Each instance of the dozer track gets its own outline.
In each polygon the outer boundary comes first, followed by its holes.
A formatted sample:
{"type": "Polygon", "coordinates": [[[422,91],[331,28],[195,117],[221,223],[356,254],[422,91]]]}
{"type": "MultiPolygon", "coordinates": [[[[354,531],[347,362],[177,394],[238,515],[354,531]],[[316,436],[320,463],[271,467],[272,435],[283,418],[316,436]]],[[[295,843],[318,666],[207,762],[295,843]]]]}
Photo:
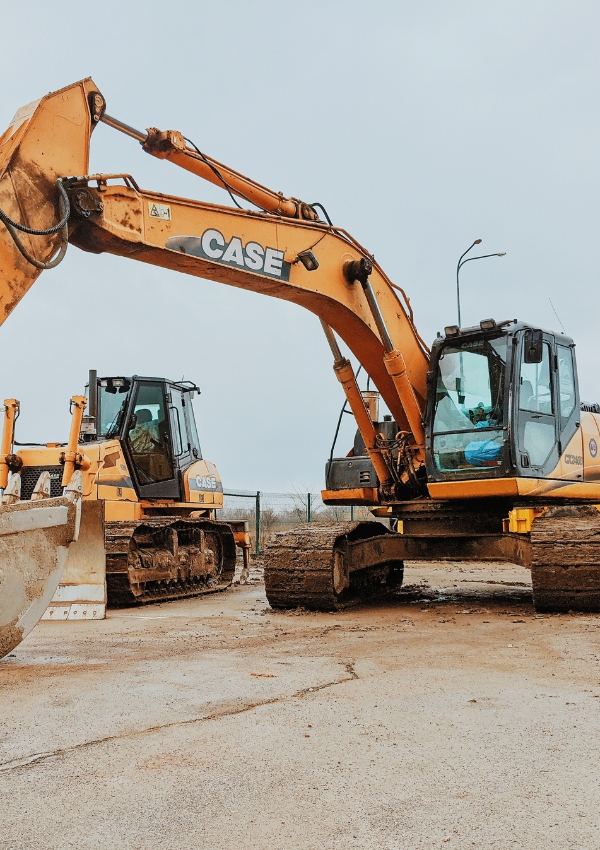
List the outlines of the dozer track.
{"type": "Polygon", "coordinates": [[[302,607],[312,610],[328,611],[339,610],[362,600],[382,595],[400,586],[403,579],[403,561],[391,560],[386,538],[392,539],[394,535],[380,523],[369,521],[321,525],[314,523],[299,526],[290,531],[277,533],[265,551],[265,582],[267,598],[273,608],[286,609],[302,607]]]}
{"type": "Polygon", "coordinates": [[[171,517],[159,517],[135,522],[107,522],[105,533],[107,596],[109,607],[126,607],[151,602],[184,598],[225,590],[231,583],[235,572],[236,550],[233,533],[228,524],[205,519],[187,520],[171,517]]]}
{"type": "Polygon", "coordinates": [[[539,612],[555,612],[566,613],[570,611],[600,612],[600,512],[593,506],[564,506],[549,508],[534,521],[531,533],[531,574],[535,609],[539,612]]]}

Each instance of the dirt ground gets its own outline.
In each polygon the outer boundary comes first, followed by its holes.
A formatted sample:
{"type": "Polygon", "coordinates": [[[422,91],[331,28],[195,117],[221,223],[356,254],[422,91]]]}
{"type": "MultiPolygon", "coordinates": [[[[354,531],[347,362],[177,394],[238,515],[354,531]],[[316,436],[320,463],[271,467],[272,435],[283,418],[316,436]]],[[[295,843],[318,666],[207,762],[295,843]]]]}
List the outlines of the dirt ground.
{"type": "Polygon", "coordinates": [[[257,570],[250,585],[217,596],[113,612],[102,622],[41,623],[0,668],[0,849],[9,850],[60,848],[262,850],[413,850],[417,848],[550,848],[592,850],[600,847],[600,615],[535,616],[525,569],[418,565],[408,568],[404,591],[394,599],[337,614],[270,611],[257,570]]]}

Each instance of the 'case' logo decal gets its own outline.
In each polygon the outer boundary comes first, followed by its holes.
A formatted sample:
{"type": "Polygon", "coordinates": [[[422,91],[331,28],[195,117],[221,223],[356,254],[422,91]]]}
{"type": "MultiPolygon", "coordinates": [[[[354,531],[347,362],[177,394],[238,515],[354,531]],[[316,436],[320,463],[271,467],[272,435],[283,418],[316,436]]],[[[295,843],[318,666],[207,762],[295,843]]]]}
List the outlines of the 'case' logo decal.
{"type": "Polygon", "coordinates": [[[233,236],[228,243],[219,230],[208,228],[201,237],[193,236],[173,236],[166,240],[166,248],[215,262],[257,273],[272,278],[284,281],[289,281],[291,264],[284,260],[284,252],[271,247],[264,247],[255,241],[250,241],[243,245],[240,237],[233,236]]]}

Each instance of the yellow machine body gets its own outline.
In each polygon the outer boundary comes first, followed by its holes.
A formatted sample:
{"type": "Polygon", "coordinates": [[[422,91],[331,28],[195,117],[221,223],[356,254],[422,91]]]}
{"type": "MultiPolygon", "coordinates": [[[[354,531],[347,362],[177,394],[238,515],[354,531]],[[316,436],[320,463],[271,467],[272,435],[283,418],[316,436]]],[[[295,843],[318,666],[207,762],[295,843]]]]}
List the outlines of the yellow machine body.
{"type": "MultiPolygon", "coordinates": [[[[236,544],[243,550],[245,574],[248,569],[250,540],[245,522],[220,523],[216,519],[216,511],[223,508],[223,486],[215,464],[201,457],[190,398],[198,388],[188,382],[178,384],[161,379],[127,378],[98,379],[92,371],[88,391],[91,409],[98,415],[77,418],[80,441],[66,447],[51,443],[43,447],[21,448],[16,456],[22,481],[22,499],[30,499],[35,481],[43,474],[48,476],[50,496],[62,493],[67,462],[75,464],[81,479],[81,529],[78,542],[71,546],[62,578],[43,619],[99,619],[105,616],[106,605],[133,604],[154,599],[176,598],[225,588],[233,577],[236,544]]],[[[84,408],[87,399],[80,397],[84,408]]]]}
{"type": "MultiPolygon", "coordinates": [[[[100,443],[86,443],[78,446],[91,462],[90,467],[83,472],[83,489],[82,498],[84,502],[99,500],[105,503],[105,518],[110,521],[138,520],[145,516],[147,511],[165,508],[171,511],[186,513],[202,511],[212,518],[215,510],[223,509],[223,495],[222,482],[215,464],[203,459],[195,461],[183,474],[186,500],[143,500],[137,496],[120,441],[115,439],[100,443]]],[[[52,467],[61,469],[63,449],[50,443],[47,447],[22,448],[17,452],[26,470],[52,467]]],[[[59,471],[51,473],[51,480],[59,482],[59,471]]]]}
{"type": "MultiPolygon", "coordinates": [[[[579,397],[573,339],[525,323],[485,320],[473,328],[448,327],[429,350],[418,333],[407,295],[391,281],[369,252],[344,230],[318,218],[317,207],[267,189],[190,146],[179,131],[137,130],[106,114],[104,98],[90,78],[49,95],[19,113],[0,141],[0,316],[0,324],[28,290],[40,270],[60,262],[67,243],[92,253],[106,252],[293,302],[319,316],[334,358],[334,369],[360,431],[350,457],[329,459],[324,497],[328,503],[367,504],[396,521],[404,533],[379,541],[380,525],[353,527],[326,538],[323,573],[319,580],[310,560],[315,552],[292,536],[273,555],[266,572],[268,597],[275,606],[336,607],[356,588],[399,584],[402,559],[509,560],[531,567],[538,609],[600,610],[600,552],[587,543],[597,535],[599,405],[585,405],[579,397]],[[142,190],[129,174],[87,174],[88,150],[92,129],[99,120],[137,140],[146,152],[221,186],[259,209],[238,209],[142,190]],[[375,405],[365,402],[349,360],[341,352],[338,337],[359,361],[391,413],[381,421],[373,421],[375,405]],[[555,570],[558,549],[553,534],[587,545],[563,547],[565,570],[555,570]],[[294,547],[303,549],[307,560],[289,558],[294,547]],[[352,573],[363,576],[353,586],[352,573]]],[[[136,522],[161,504],[160,488],[152,490],[153,509],[138,486],[138,500],[131,499],[126,474],[132,466],[115,452],[113,468],[106,468],[104,457],[88,458],[97,468],[97,492],[112,493],[105,506],[117,516],[128,511],[138,518],[113,522],[136,522]]],[[[188,510],[208,494],[193,483],[205,475],[188,475],[186,491],[164,499],[175,512],[188,510]]],[[[147,557],[147,575],[159,575],[156,559],[147,557]]],[[[168,547],[164,533],[163,560],[168,560],[168,547]]],[[[138,583],[144,571],[132,569],[138,583]]]]}

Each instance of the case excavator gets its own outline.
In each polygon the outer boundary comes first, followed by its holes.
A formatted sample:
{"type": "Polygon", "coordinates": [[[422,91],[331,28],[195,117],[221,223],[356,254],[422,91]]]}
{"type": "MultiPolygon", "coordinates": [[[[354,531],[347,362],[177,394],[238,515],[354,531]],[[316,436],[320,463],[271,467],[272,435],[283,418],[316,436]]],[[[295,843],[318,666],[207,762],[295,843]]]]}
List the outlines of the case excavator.
{"type": "Polygon", "coordinates": [[[107,114],[105,98],[90,78],[49,95],[21,110],[0,140],[0,264],[0,321],[6,318],[43,269],[59,264],[69,244],[91,253],[106,252],[294,302],[319,316],[332,353],[335,370],[360,431],[350,456],[328,461],[323,499],[327,504],[364,505],[394,521],[395,532],[376,521],[305,526],[276,536],[266,553],[265,582],[271,606],[333,610],[370,595],[390,592],[402,583],[404,560],[511,562],[531,569],[534,603],[538,611],[600,610],[600,406],[580,400],[573,339],[526,322],[486,319],[473,327],[448,326],[429,350],[417,331],[408,297],[354,238],[330,221],[322,206],[274,192],[209,157],[177,131],[138,130],[107,114]],[[239,207],[222,206],[141,189],[128,174],[88,174],[90,135],[100,122],[135,139],[146,153],[172,163],[227,190],[239,207]],[[365,370],[391,413],[380,422],[374,405],[365,402],[342,342],[365,370]]]}

